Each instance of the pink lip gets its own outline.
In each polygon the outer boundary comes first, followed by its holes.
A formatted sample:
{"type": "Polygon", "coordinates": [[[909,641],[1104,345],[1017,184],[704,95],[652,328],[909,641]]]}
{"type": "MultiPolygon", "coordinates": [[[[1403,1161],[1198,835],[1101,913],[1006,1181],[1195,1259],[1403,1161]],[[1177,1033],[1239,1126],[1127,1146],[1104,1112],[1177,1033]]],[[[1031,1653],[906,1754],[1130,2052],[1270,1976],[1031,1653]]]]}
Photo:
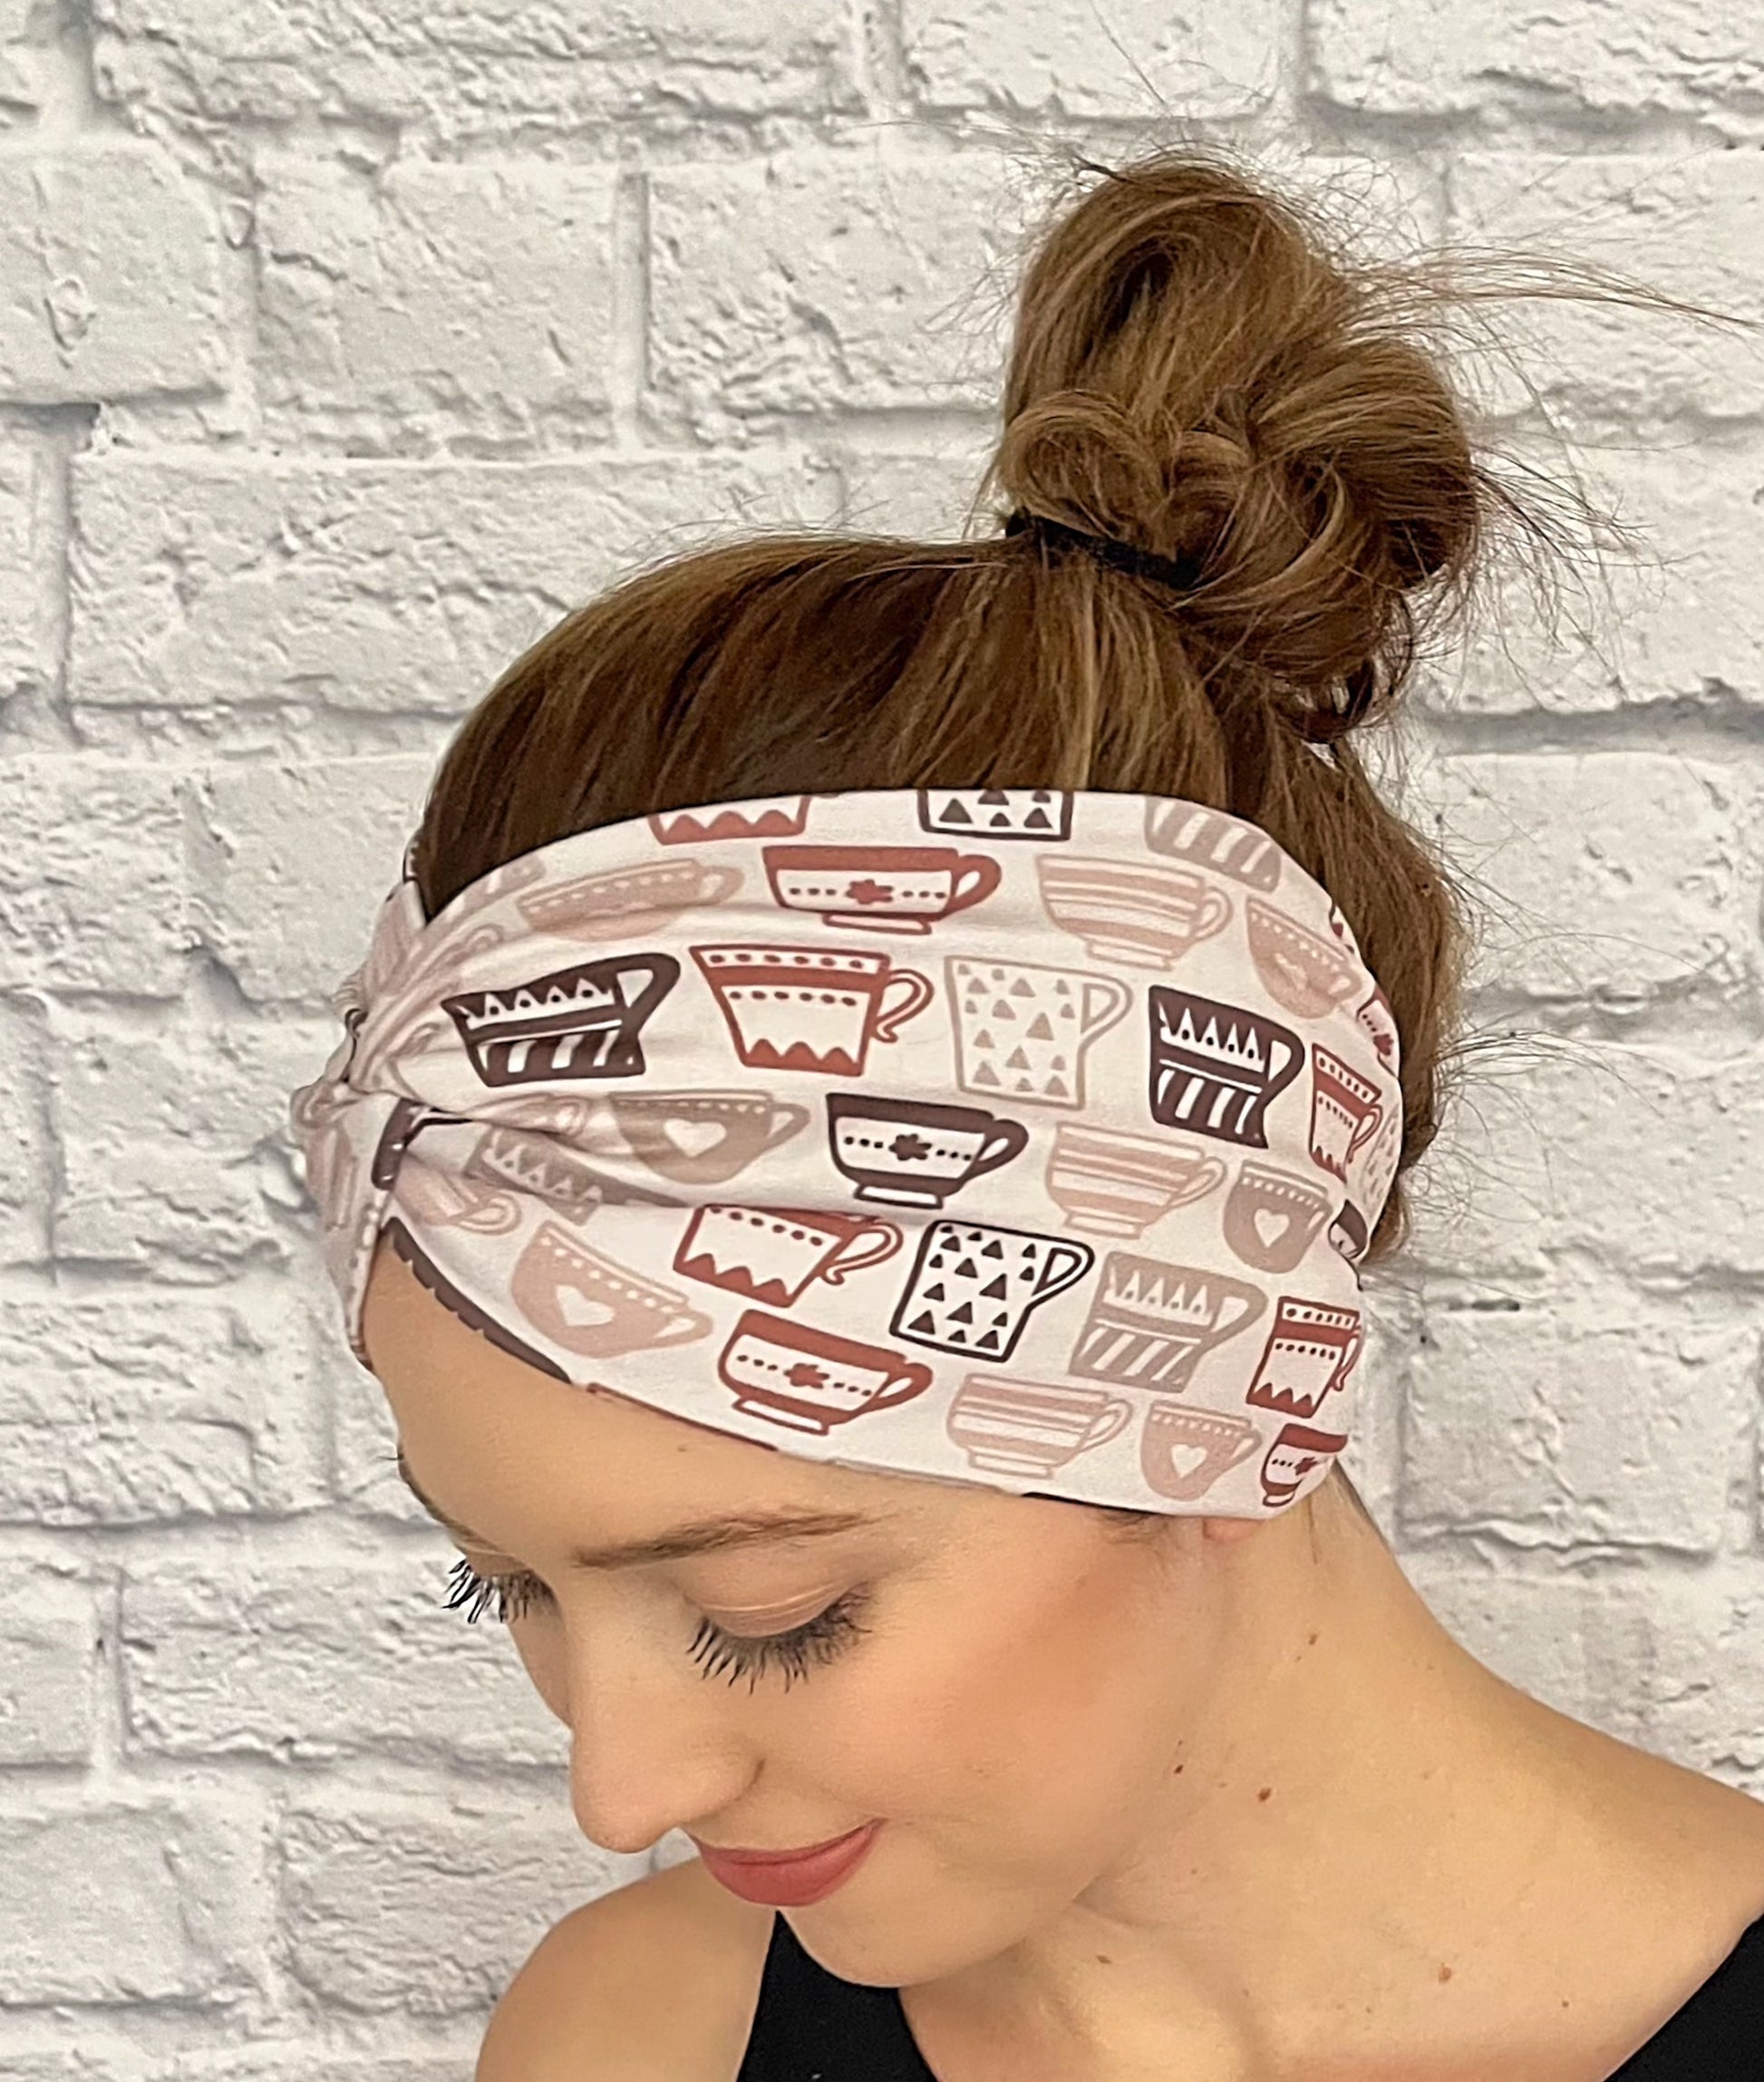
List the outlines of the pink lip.
{"type": "Polygon", "coordinates": [[[843,1836],[801,1851],[780,1853],[721,1851],[700,1844],[697,1848],[712,1876],[740,1897],[774,1906],[800,1906],[826,1896],[846,1879],[864,1857],[881,1823],[873,1821],[843,1836]]]}

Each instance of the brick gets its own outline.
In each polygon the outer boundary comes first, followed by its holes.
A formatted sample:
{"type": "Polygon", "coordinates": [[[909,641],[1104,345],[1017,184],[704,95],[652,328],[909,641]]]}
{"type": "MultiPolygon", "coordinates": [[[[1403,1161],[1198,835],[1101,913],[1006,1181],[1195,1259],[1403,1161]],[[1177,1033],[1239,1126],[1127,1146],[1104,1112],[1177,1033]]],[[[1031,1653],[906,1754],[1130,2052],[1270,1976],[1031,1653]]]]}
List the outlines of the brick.
{"type": "Polygon", "coordinates": [[[225,458],[175,461],[115,453],[78,458],[74,467],[73,624],[70,673],[73,704],[211,710],[223,718],[241,699],[323,705],[326,710],[458,717],[538,636],[635,564],[723,537],[733,525],[809,526],[831,506],[805,465],[677,457],[650,460],[541,461],[516,465],[245,464],[225,458]]]}
{"type": "Polygon", "coordinates": [[[468,440],[479,452],[512,451],[556,436],[606,438],[609,402],[604,374],[613,350],[612,223],[616,172],[607,168],[548,164],[442,165],[394,161],[373,182],[335,163],[276,157],[264,163],[257,220],[261,266],[260,382],[270,438],[346,445],[350,453],[423,453],[450,440],[468,440]]]}
{"type": "Polygon", "coordinates": [[[81,1764],[90,1760],[93,1738],[97,1626],[91,1585],[72,1564],[11,1556],[0,1560],[0,1765],[81,1764]]]}
{"type": "Polygon", "coordinates": [[[162,153],[133,149],[0,159],[0,402],[45,404],[221,387],[226,353],[218,266],[218,233],[199,189],[162,153]]]}
{"type": "Polygon", "coordinates": [[[1007,313],[970,309],[966,287],[1005,264],[1006,242],[1023,211],[991,156],[908,157],[872,143],[850,150],[780,150],[762,160],[659,168],[650,174],[650,371],[658,407],[684,414],[699,438],[739,438],[742,417],[758,413],[942,405],[991,408],[1008,334],[1007,313]]]}
{"type": "Polygon", "coordinates": [[[1764,1589],[1754,1563],[1682,1579],[1665,1578],[1647,1585],[1641,1603],[1647,1618],[1647,1652],[1635,1658],[1630,1680],[1637,1703],[1638,1738],[1646,1746],[1690,1767],[1764,1792],[1764,1589]]]}
{"type": "Polygon", "coordinates": [[[114,991],[175,998],[186,988],[187,890],[182,810],[172,775],[149,767],[83,755],[15,753],[0,760],[0,987],[114,991]]]}
{"type": "Polygon", "coordinates": [[[364,955],[375,915],[401,874],[405,842],[419,820],[434,760],[401,757],[320,761],[304,765],[228,765],[213,769],[200,791],[200,838],[194,858],[194,912],[203,934],[251,999],[325,999],[364,955]]]}
{"type": "Polygon", "coordinates": [[[1764,450],[1705,437],[1660,449],[1626,445],[1616,462],[1585,449],[1567,452],[1519,442],[1529,464],[1559,479],[1571,464],[1595,504],[1616,516],[1639,538],[1632,550],[1608,552],[1596,578],[1553,573],[1562,594],[1553,614],[1541,611],[1529,584],[1513,570],[1499,573],[1497,602],[1479,620],[1462,675],[1445,692],[1446,710],[1481,713],[1587,713],[1653,702],[1764,705],[1764,637],[1754,609],[1755,573],[1764,551],[1764,450]]]}
{"type": "Polygon", "coordinates": [[[905,0],[902,26],[907,75],[920,103],[947,109],[1003,108],[1069,116],[1144,118],[1149,95],[1191,118],[1248,115],[1265,108],[1276,89],[1286,12],[1277,0],[1248,0],[1246,5],[1175,13],[1161,0],[1124,0],[1107,10],[1049,9],[1028,0],[905,0]]]}
{"type": "Polygon", "coordinates": [[[0,1060],[6,1068],[0,1079],[0,1264],[44,1262],[48,1255],[48,1222],[53,1186],[40,1010],[26,1003],[9,1005],[0,1001],[0,1060]]]}
{"type": "Polygon", "coordinates": [[[376,1754],[416,1765],[462,1761],[488,1767],[553,1767],[550,1794],[567,1808],[568,1733],[543,1705],[493,1607],[471,1623],[443,1603],[457,1550],[440,1535],[392,1559],[374,1554],[322,1564],[192,1554],[130,1567],[124,1581],[121,1651],[131,1751],[186,1757],[250,1755],[297,1762],[376,1754]]]}
{"type": "Polygon", "coordinates": [[[324,1500],[315,1389],[318,1364],[305,1296],[257,1289],[218,1296],[112,1288],[75,1299],[0,1298],[0,1521],[60,1525],[121,1525],[296,1510],[324,1500]]]}
{"type": "Polygon", "coordinates": [[[1743,116],[1754,103],[1764,75],[1758,53],[1755,12],[1749,0],[1669,0],[1643,8],[1547,8],[1531,0],[1488,0],[1472,12],[1444,0],[1390,0],[1373,8],[1358,0],[1312,0],[1307,17],[1314,60],[1313,86],[1340,106],[1390,114],[1459,114],[1509,104],[1528,113],[1553,104],[1567,118],[1591,111],[1743,116]]]}
{"type": "Polygon", "coordinates": [[[289,1962],[303,1985],[328,2004],[356,2012],[403,2010],[424,2018],[485,2016],[546,1930],[582,1902],[642,1874],[642,1859],[602,1853],[577,1835],[566,1806],[537,1816],[529,1801],[461,1790],[447,1813],[435,1802],[378,1796],[371,1806],[315,1806],[289,1813],[281,1835],[281,1906],[289,1962]]]}
{"type": "MultiPolygon", "coordinates": [[[[37,469],[35,460],[26,450],[0,441],[0,568],[15,576],[0,592],[0,702],[38,670],[38,621],[49,573],[40,566],[36,539],[37,469]]],[[[4,100],[4,45],[0,44],[0,100],[4,100]]],[[[4,36],[4,16],[0,15],[0,36],[4,36]]]]}
{"type": "Polygon", "coordinates": [[[316,2053],[310,2038],[287,2038],[211,2046],[189,2045],[169,2054],[150,2058],[127,2041],[125,2012],[115,2045],[101,2045],[89,2015],[81,2017],[73,2049],[8,2050],[5,2058],[6,2082],[458,2082],[471,2071],[482,2030],[461,2034],[451,2043],[443,2038],[422,2052],[369,2051],[357,2055],[316,2053]]]}
{"type": "Polygon", "coordinates": [[[200,1283],[252,1260],[277,1266],[306,1261],[305,1238],[286,1216],[306,1206],[295,1166],[287,1097],[325,1065],[339,1032],[335,1017],[199,1020],[121,1012],[56,1014],[53,1112],[62,1152],[62,1188],[53,1216],[56,1254],[155,1270],[170,1283],[200,1283]]]}
{"type": "Polygon", "coordinates": [[[42,27],[42,15],[34,0],[0,0],[0,132],[18,119],[14,112],[37,109],[45,97],[51,59],[42,27]]]}
{"type": "Polygon", "coordinates": [[[495,134],[527,140],[647,113],[709,117],[860,107],[845,16],[817,0],[771,0],[762,11],[735,0],[672,0],[636,17],[604,0],[575,0],[565,9],[540,0],[436,0],[415,15],[359,0],[317,0],[292,14],[276,0],[251,0],[218,10],[200,0],[97,0],[95,62],[101,93],[126,104],[136,120],[206,126],[216,119],[323,115],[400,122],[441,140],[495,134]]]}
{"type": "Polygon", "coordinates": [[[1425,821],[1443,838],[1454,865],[1475,876],[1470,899],[1480,914],[1482,937],[1471,985],[1495,983],[1540,1002],[1593,1000],[1630,1005],[1700,983],[1727,992],[1744,988],[1759,970],[1755,866],[1759,844],[1759,789],[1747,769],[1654,751],[1534,754],[1510,751],[1440,758],[1424,776],[1425,821]]]}
{"type": "MultiPolygon", "coordinates": [[[[1522,1024],[1487,1058],[1471,1060],[1463,1101],[1453,1106],[1420,1180],[1417,1257],[1435,1269],[1503,1281],[1542,1283],[1551,1264],[1587,1255],[1633,1278],[1676,1283],[1706,1276],[1754,1278],[1764,1270],[1764,1224],[1759,1220],[1757,1183],[1764,1158],[1764,1051],[1701,1057],[1682,1047],[1558,1038],[1522,1024]]],[[[1490,1029],[1490,1043],[1508,1030],[1490,1029]]]]}
{"type": "Polygon", "coordinates": [[[1412,1361],[1406,1406],[1402,1532],[1488,1531],[1522,1546],[1654,1546],[1707,1554],[1720,1547],[1758,1353],[1758,1333],[1583,1277],[1575,1287],[1536,1298],[1444,1293],[1428,1305],[1425,1337],[1412,1361]]]}
{"type": "MultiPolygon", "coordinates": [[[[1585,152],[1544,157],[1520,151],[1457,154],[1449,163],[1448,234],[1453,239],[1611,267],[1629,279],[1756,324],[1764,315],[1764,292],[1755,263],[1756,228],[1764,202],[1764,158],[1753,151],[1707,150],[1668,159],[1585,152]]],[[[1677,315],[1609,304],[1550,302],[1499,305],[1495,328],[1518,367],[1485,354],[1471,357],[1484,409],[1497,413],[1551,412],[1551,424],[1572,436],[1587,421],[1602,430],[1618,421],[1626,449],[1634,440],[1633,421],[1672,416],[1731,418],[1764,410],[1764,363],[1751,334],[1677,315]]]]}
{"type": "Polygon", "coordinates": [[[111,1802],[90,1795],[84,1808],[0,1812],[0,1869],[31,1881],[0,1889],[0,1944],[8,2004],[75,2003],[99,2005],[162,2002],[208,2006],[235,2001],[250,1990],[249,1951],[266,1908],[258,1866],[256,1816],[247,1809],[205,1808],[166,1801],[111,1802]]]}

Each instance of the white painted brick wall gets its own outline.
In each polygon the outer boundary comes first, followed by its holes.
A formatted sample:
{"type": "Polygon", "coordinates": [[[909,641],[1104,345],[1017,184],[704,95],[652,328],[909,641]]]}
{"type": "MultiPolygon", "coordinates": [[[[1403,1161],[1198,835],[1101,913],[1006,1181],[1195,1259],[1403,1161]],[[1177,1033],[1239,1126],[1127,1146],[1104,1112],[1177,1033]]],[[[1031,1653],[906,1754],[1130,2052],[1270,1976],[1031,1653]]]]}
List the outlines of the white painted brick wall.
{"type": "MultiPolygon", "coordinates": [[[[450,1550],[392,1477],[384,1404],[340,1342],[283,1125],[286,1097],[333,1045],[324,994],[354,960],[452,722],[534,635],[634,564],[756,524],[955,533],[988,442],[1020,237],[1044,194],[1038,132],[1125,158],[1172,115],[1244,139],[1275,169],[1360,193],[1411,237],[1475,237],[1613,264],[1746,316],[1764,317],[1764,57],[1754,0],[1652,0],[1543,13],[1517,0],[1210,0],[1182,13],[1148,0],[653,0],[646,19],[601,0],[0,0],[0,2071],[12,2082],[432,2082],[468,2076],[489,2007],[544,1927],[645,1863],[589,1847],[570,1821],[562,1739],[499,1632],[441,1609],[450,1550]]],[[[1465,373],[1542,469],[1577,471],[1645,540],[1589,576],[1553,630],[1517,582],[1466,656],[1428,668],[1409,784],[1483,898],[1477,1019],[1522,1037],[1480,1070],[1428,1171],[1416,1245],[1375,1289],[1367,1422],[1351,1459],[1381,1521],[1446,1622],[1516,1682],[1622,1736],[1764,1792],[1764,1588],[1756,1464],[1764,1225],[1759,882],[1764,861],[1764,354],[1757,339],[1646,314],[1537,304],[1489,314],[1522,365],[1473,351],[1465,373]]]]}

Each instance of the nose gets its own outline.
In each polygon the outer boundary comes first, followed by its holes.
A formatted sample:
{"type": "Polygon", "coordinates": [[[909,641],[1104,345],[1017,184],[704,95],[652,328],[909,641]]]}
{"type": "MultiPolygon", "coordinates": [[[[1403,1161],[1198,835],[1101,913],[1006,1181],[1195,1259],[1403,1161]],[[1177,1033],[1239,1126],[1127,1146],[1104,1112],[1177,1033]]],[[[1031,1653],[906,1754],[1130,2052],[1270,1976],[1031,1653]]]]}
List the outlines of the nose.
{"type": "Polygon", "coordinates": [[[693,1670],[667,1671],[647,1658],[600,1656],[592,1670],[573,1655],[569,1675],[570,1780],[572,1810],[577,1825],[591,1842],[608,1851],[629,1854],[645,1852],[671,1829],[700,1824],[703,1817],[735,1808],[758,1767],[758,1758],[740,1726],[738,1707],[725,1688],[704,1686],[705,1698],[694,1696],[693,1670]]]}

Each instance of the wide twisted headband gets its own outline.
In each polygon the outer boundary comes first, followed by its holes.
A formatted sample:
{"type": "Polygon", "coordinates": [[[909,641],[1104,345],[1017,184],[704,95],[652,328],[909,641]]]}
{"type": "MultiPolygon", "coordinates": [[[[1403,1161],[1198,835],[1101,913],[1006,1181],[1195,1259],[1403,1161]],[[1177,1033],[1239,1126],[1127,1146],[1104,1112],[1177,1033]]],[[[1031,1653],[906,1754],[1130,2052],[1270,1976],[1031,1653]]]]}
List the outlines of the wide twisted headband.
{"type": "Polygon", "coordinates": [[[485,874],[427,922],[410,868],[380,910],[366,960],[330,998],[347,1030],[320,1078],[294,1093],[292,1113],[353,1347],[379,1234],[460,1322],[545,1373],[780,1450],[847,1466],[1154,1512],[1269,1517],[1317,1486],[1346,1442],[1362,1332],[1357,1267],[1393,1176],[1402,1131],[1391,1010],[1329,894],[1256,825],[1178,798],[1036,789],[871,789],[679,808],[569,835],[485,874]]]}

